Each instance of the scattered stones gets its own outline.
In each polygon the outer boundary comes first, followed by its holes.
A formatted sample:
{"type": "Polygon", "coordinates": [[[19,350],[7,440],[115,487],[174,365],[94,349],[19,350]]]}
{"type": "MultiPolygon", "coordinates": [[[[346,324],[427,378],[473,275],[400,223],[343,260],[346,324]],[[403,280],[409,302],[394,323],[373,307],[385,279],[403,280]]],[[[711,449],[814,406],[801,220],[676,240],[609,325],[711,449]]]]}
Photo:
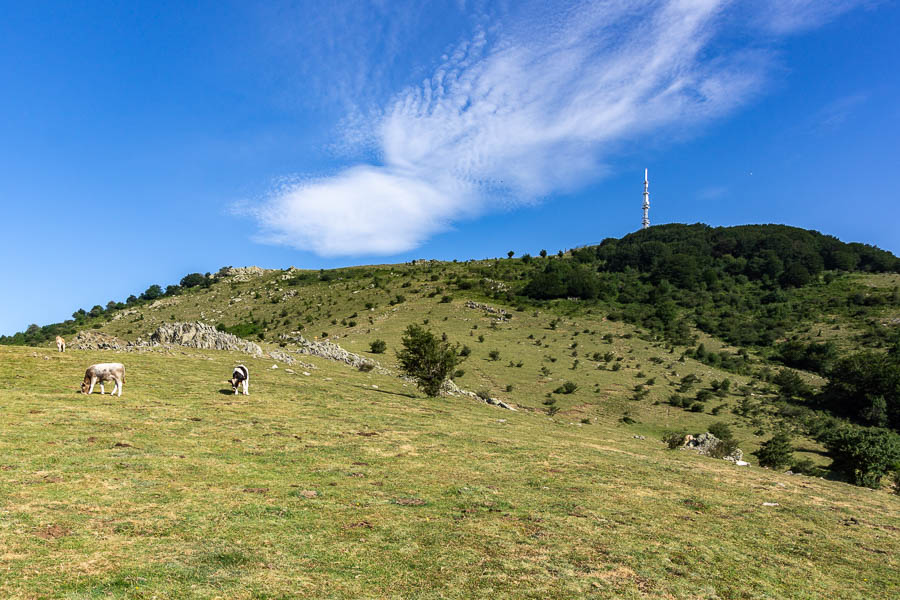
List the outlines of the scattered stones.
{"type": "Polygon", "coordinates": [[[502,321],[510,320],[511,316],[508,311],[482,303],[469,300],[464,304],[467,308],[479,310],[495,315],[502,321]]]}
{"type": "Polygon", "coordinates": [[[269,357],[285,364],[292,365],[297,362],[296,359],[291,356],[285,352],[277,350],[273,350],[268,353],[269,357]]]}
{"type": "Polygon", "coordinates": [[[498,406],[507,410],[516,411],[515,408],[500,400],[492,397],[483,398],[474,392],[462,389],[450,379],[448,379],[442,384],[441,391],[442,394],[451,395],[460,395],[465,396],[482,401],[488,404],[498,406]]]}
{"type": "Polygon", "coordinates": [[[764,502],[763,501],[762,506],[769,507],[775,507],[779,506],[779,503],[769,502],[764,502]]]}
{"type": "Polygon", "coordinates": [[[358,369],[362,364],[374,364],[377,369],[384,371],[376,362],[345,350],[337,344],[327,340],[315,341],[311,341],[299,334],[292,336],[283,335],[282,339],[288,340],[298,345],[297,353],[316,356],[344,363],[358,369]]]}
{"type": "Polygon", "coordinates": [[[273,364],[270,368],[272,370],[278,369],[278,365],[277,364],[273,364]]]}
{"type": "Polygon", "coordinates": [[[641,435],[633,435],[633,439],[645,440],[646,439],[645,436],[641,435]]]}
{"type": "Polygon", "coordinates": [[[98,332],[88,331],[82,331],[77,333],[70,343],[70,347],[80,350],[118,350],[125,349],[130,343],[114,336],[98,332]]]}

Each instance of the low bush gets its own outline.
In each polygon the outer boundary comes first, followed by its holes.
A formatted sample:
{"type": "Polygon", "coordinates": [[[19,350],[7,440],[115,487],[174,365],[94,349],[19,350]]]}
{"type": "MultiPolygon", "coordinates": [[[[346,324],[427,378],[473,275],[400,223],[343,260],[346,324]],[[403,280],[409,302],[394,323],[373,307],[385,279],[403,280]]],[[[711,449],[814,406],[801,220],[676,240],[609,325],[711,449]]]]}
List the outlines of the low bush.
{"type": "Polygon", "coordinates": [[[667,446],[670,449],[678,449],[683,445],[686,433],[682,431],[667,431],[663,433],[662,440],[667,446]]]}

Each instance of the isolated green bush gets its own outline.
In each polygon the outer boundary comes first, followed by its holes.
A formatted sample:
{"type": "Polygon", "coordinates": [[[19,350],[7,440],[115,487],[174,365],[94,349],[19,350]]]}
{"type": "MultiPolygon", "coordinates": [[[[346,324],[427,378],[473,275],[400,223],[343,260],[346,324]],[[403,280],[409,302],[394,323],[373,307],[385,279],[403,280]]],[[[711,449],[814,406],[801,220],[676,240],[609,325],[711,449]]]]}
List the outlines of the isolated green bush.
{"type": "Polygon", "coordinates": [[[561,386],[560,386],[554,390],[554,393],[563,394],[572,394],[577,390],[578,386],[574,382],[568,381],[561,386]]]}
{"type": "Polygon", "coordinates": [[[786,432],[782,431],[777,433],[771,438],[761,444],[760,448],[753,453],[759,461],[760,466],[778,469],[788,466],[793,461],[793,449],[791,436],[786,432]]]}
{"type": "Polygon", "coordinates": [[[434,397],[439,395],[441,386],[463,359],[460,355],[458,345],[453,345],[436,337],[433,333],[415,324],[411,324],[406,329],[401,341],[402,349],[396,354],[401,370],[406,374],[416,379],[418,387],[428,396],[434,397]]]}
{"type": "Polygon", "coordinates": [[[666,444],[669,449],[677,449],[683,445],[686,434],[684,431],[667,431],[663,433],[662,440],[666,444]]]}
{"type": "Polygon", "coordinates": [[[370,352],[377,354],[385,353],[387,346],[385,341],[380,339],[377,339],[370,343],[370,352]]]}

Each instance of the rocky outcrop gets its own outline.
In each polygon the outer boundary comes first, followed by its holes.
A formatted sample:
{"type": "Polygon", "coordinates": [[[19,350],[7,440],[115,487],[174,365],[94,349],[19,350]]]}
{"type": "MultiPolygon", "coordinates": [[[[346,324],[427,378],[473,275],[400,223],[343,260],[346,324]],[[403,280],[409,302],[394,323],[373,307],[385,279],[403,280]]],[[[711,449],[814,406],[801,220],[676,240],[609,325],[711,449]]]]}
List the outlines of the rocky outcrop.
{"type": "MultiPolygon", "coordinates": [[[[696,451],[700,455],[711,456],[715,448],[722,442],[715,436],[707,431],[697,436],[687,435],[684,442],[683,447],[684,448],[696,451]]],[[[732,453],[721,458],[728,461],[732,462],[740,466],[744,466],[748,464],[743,460],[743,453],[741,449],[736,448],[732,453]]]]}
{"type": "Polygon", "coordinates": [[[345,363],[355,368],[359,368],[363,365],[371,365],[381,368],[376,362],[348,351],[336,344],[327,340],[315,341],[311,341],[300,335],[293,336],[282,336],[283,339],[290,341],[298,346],[297,352],[301,354],[305,354],[345,363]]]}
{"type": "Polygon", "coordinates": [[[257,277],[261,276],[267,273],[268,271],[257,266],[249,266],[247,267],[229,267],[221,271],[221,275],[225,277],[230,277],[235,282],[245,282],[257,277]]]}
{"type": "Polygon", "coordinates": [[[465,304],[466,307],[472,309],[480,310],[496,316],[501,320],[505,321],[510,319],[511,315],[508,311],[482,303],[469,300],[465,304]]]}
{"type": "Polygon", "coordinates": [[[200,349],[240,351],[258,357],[263,357],[263,351],[258,345],[228,333],[216,330],[213,326],[198,322],[192,323],[182,323],[176,322],[161,325],[150,337],[151,345],[175,345],[200,349]]]}
{"type": "Polygon", "coordinates": [[[515,411],[515,408],[498,399],[491,397],[482,396],[474,392],[460,388],[452,379],[448,379],[441,385],[441,393],[448,395],[458,395],[465,396],[482,401],[488,404],[500,407],[509,410],[515,411]]]}
{"type": "Polygon", "coordinates": [[[111,335],[98,332],[88,331],[81,331],[76,334],[69,344],[70,348],[81,350],[119,350],[126,349],[130,343],[111,335]]]}
{"type": "Polygon", "coordinates": [[[293,365],[297,362],[296,359],[291,356],[285,352],[276,350],[268,352],[269,357],[289,365],[293,365]]]}

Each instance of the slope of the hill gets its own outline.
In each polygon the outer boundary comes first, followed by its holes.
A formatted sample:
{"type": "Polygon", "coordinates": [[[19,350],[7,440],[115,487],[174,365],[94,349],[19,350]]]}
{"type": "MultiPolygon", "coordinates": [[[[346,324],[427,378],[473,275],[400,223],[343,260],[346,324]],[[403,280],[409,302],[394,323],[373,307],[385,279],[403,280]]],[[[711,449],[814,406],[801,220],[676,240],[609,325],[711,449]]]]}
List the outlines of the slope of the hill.
{"type": "MultiPolygon", "coordinates": [[[[530,411],[508,412],[460,398],[425,399],[402,380],[312,357],[303,357],[318,368],[270,369],[273,361],[217,351],[67,352],[0,346],[0,500],[0,596],[7,598],[364,598],[887,598],[900,586],[900,514],[896,495],[803,476],[790,476],[668,449],[656,439],[635,439],[636,426],[601,417],[586,425],[573,417],[621,400],[591,390],[553,417],[530,411]],[[123,359],[128,369],[122,398],[76,393],[86,363],[123,359]],[[251,397],[234,396],[224,381],[236,361],[251,369],[251,397]]],[[[503,355],[530,347],[487,326],[485,343],[475,342],[467,369],[485,362],[481,348],[498,348],[503,355]]],[[[422,305],[422,317],[443,323],[443,315],[479,325],[484,317],[451,303],[422,305]]],[[[345,329],[331,328],[344,341],[364,345],[373,334],[391,337],[379,310],[359,320],[381,331],[349,336],[345,329]]],[[[615,337],[611,348],[651,369],[657,348],[620,346],[626,338],[615,337]]],[[[543,325],[552,347],[573,338],[572,324],[543,325]]],[[[184,295],[164,312],[195,309],[202,296],[184,295]]],[[[483,372],[523,373],[532,359],[523,353],[526,365],[483,372]]],[[[588,339],[579,322],[577,341],[588,339]]]]}
{"type": "MultiPolygon", "coordinates": [[[[797,412],[826,406],[814,398],[802,398],[784,388],[775,375],[782,364],[803,368],[810,349],[832,359],[864,347],[880,351],[900,341],[900,276],[891,272],[898,260],[889,253],[861,244],[847,244],[815,232],[780,226],[715,228],[699,225],[663,225],[562,255],[458,262],[419,261],[415,263],[313,271],[222,268],[216,275],[189,274],[176,286],[152,286],[139,297],[76,312],[71,322],[39,328],[0,341],[53,343],[47,337],[55,331],[95,330],[129,340],[146,339],[159,325],[175,321],[202,321],[269,347],[296,350],[295,337],[326,338],[394,369],[403,329],[417,322],[465,346],[468,357],[453,378],[464,388],[485,393],[527,409],[538,410],[576,420],[625,421],[656,437],[667,428],[697,433],[717,421],[734,426],[745,451],[753,451],[780,426],[788,426],[801,436],[798,457],[827,466],[822,447],[804,436],[797,412]],[[368,352],[376,339],[386,341],[387,353],[368,352]],[[573,394],[555,393],[569,381],[577,387],[573,394]]],[[[888,423],[900,400],[879,390],[856,405],[838,398],[844,415],[865,425],[888,423]],[[871,410],[881,398],[890,404],[884,416],[871,410]]],[[[825,384],[826,366],[800,375],[812,391],[825,384]]]]}

